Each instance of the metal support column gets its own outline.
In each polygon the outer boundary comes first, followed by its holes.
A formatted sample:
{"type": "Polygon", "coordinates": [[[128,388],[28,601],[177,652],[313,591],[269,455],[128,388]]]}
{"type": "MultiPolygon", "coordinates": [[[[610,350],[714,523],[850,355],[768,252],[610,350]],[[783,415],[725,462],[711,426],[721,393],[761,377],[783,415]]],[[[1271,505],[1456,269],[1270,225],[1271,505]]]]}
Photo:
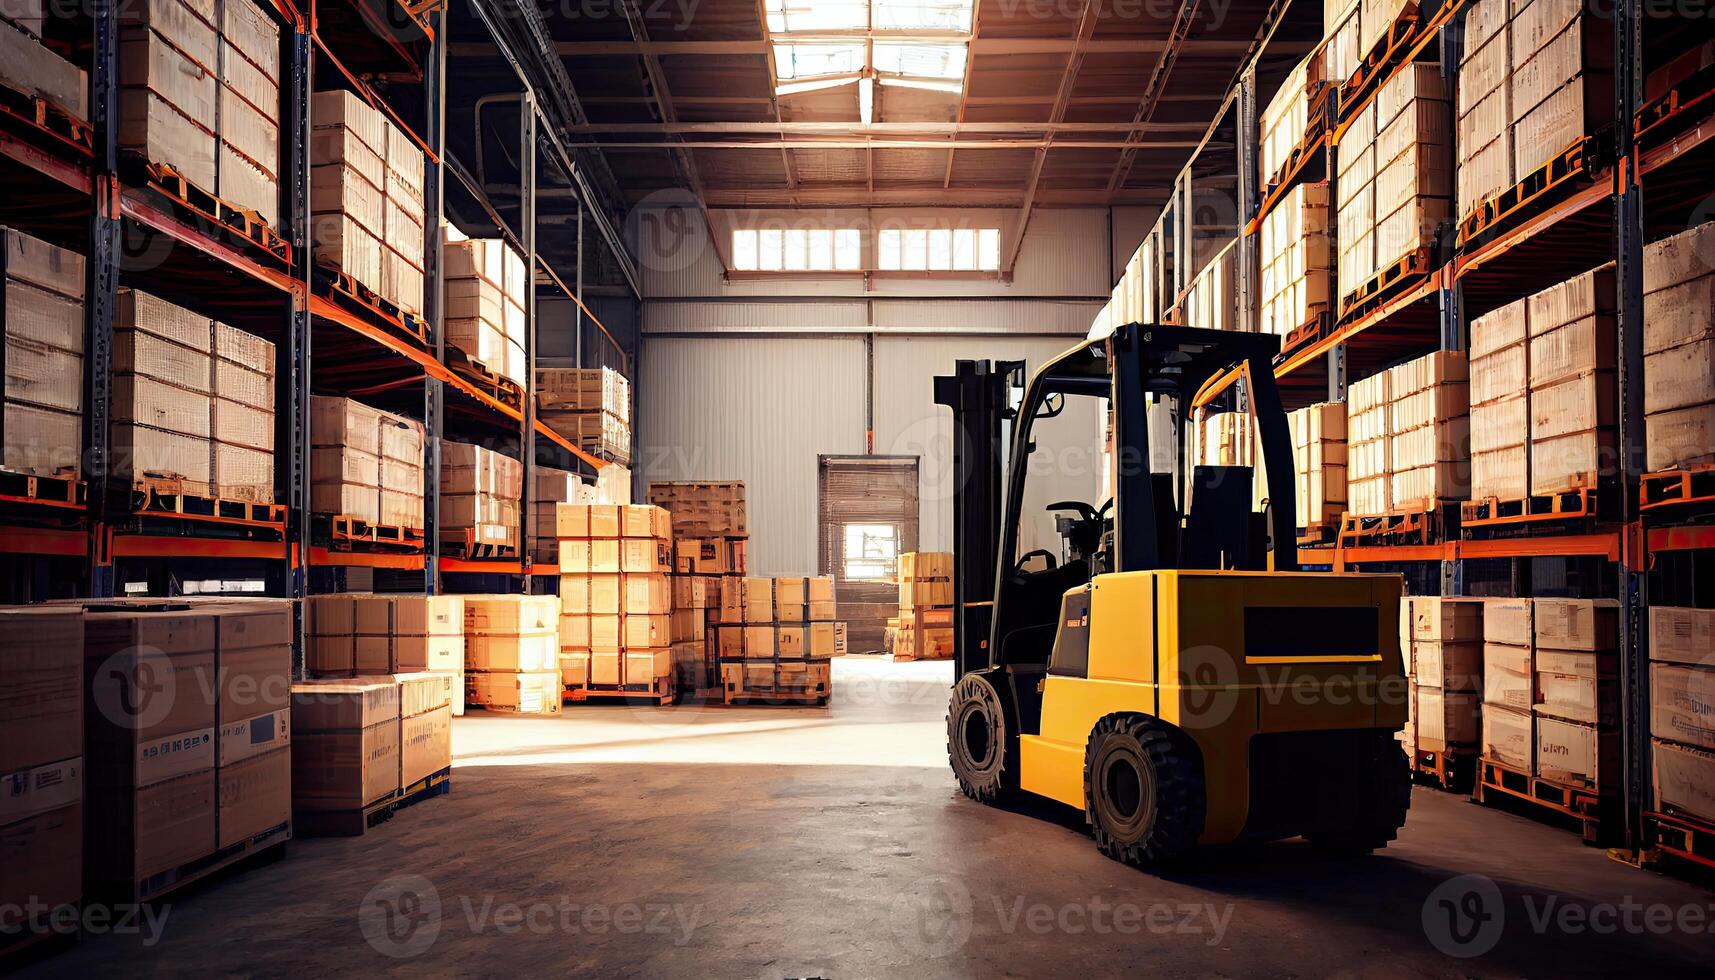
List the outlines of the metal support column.
{"type": "MultiPolygon", "coordinates": [[[[441,10],[429,13],[433,35],[424,73],[425,141],[434,158],[426,164],[424,195],[425,272],[424,279],[424,317],[429,329],[429,344],[438,362],[445,363],[446,352],[443,325],[441,232],[440,227],[444,206],[446,24],[441,10]]],[[[424,585],[427,595],[439,594],[440,546],[438,512],[440,492],[441,443],[444,427],[444,387],[438,378],[424,377],[424,585]]]]}
{"type": "Polygon", "coordinates": [[[584,367],[584,314],[582,304],[584,300],[584,223],[585,204],[581,199],[577,201],[576,218],[576,225],[574,287],[576,294],[574,305],[575,328],[574,335],[574,366],[578,368],[584,367]]]}
{"type": "Polygon", "coordinates": [[[1258,130],[1255,68],[1253,64],[1240,81],[1237,92],[1237,130],[1235,135],[1237,171],[1234,208],[1238,243],[1237,268],[1238,331],[1253,332],[1258,331],[1260,262],[1258,236],[1247,235],[1244,230],[1250,219],[1258,214],[1261,201],[1260,184],[1261,180],[1259,155],[1255,136],[1258,130]]]}
{"type": "MultiPolygon", "coordinates": [[[[1462,15],[1439,29],[1437,41],[1440,52],[1440,70],[1448,99],[1445,120],[1450,132],[1458,132],[1456,111],[1463,32],[1463,22],[1462,15]]],[[[1444,283],[1438,291],[1440,350],[1457,351],[1466,349],[1465,329],[1461,287],[1444,283]]],[[[1453,225],[1445,228],[1436,252],[1437,266],[1450,260],[1457,219],[1456,215],[1453,225]]]]}
{"type": "MultiPolygon", "coordinates": [[[[1615,209],[1619,408],[1620,479],[1623,521],[1630,524],[1638,519],[1637,496],[1645,461],[1642,262],[1643,234],[1641,188],[1636,174],[1632,125],[1642,101],[1641,14],[1637,4],[1613,4],[1615,31],[1615,108],[1619,188],[1615,209]]],[[[1622,732],[1625,843],[1635,847],[1648,846],[1642,814],[1648,807],[1650,793],[1649,716],[1646,652],[1647,570],[1636,565],[1641,544],[1623,548],[1619,570],[1622,732]]]]}
{"type": "MultiPolygon", "coordinates": [[[[303,289],[288,302],[283,370],[277,371],[277,444],[276,470],[287,511],[287,536],[289,561],[287,597],[300,600],[307,595],[311,538],[310,521],[311,448],[310,405],[312,386],[310,351],[312,333],[307,294],[312,275],[311,221],[309,188],[312,64],[312,36],[296,30],[286,35],[287,74],[282,92],[284,114],[282,183],[285,195],[283,227],[293,249],[293,278],[303,289]]],[[[305,677],[305,624],[302,603],[295,603],[293,627],[293,677],[305,677]]]]}
{"type": "Polygon", "coordinates": [[[521,452],[523,490],[520,503],[520,563],[526,573],[521,580],[522,591],[530,593],[530,564],[533,551],[534,526],[531,503],[536,442],[535,437],[536,401],[535,368],[537,323],[535,278],[536,258],[536,238],[537,106],[533,92],[525,91],[520,103],[520,237],[524,249],[525,375],[523,390],[521,452]]]}
{"type": "MultiPolygon", "coordinates": [[[[1328,402],[1345,403],[1349,385],[1346,344],[1336,343],[1330,347],[1326,355],[1327,397],[1328,402]]],[[[1328,186],[1331,190],[1337,186],[1339,173],[1339,160],[1338,147],[1332,143],[1331,132],[1324,152],[1328,186]]],[[[1338,280],[1338,262],[1330,272],[1330,308],[1326,315],[1336,323],[1339,318],[1341,293],[1344,287],[1338,280]]],[[[1325,112],[1331,126],[1337,117],[1338,93],[1336,89],[1324,92],[1325,112]]],[[[1329,256],[1338,256],[1340,247],[1336,221],[1328,220],[1326,233],[1329,239],[1329,256]]]]}
{"type": "Polygon", "coordinates": [[[113,478],[109,428],[112,367],[113,320],[121,258],[117,173],[117,94],[118,0],[92,0],[93,29],[89,101],[94,150],[92,185],[95,198],[91,214],[89,252],[86,263],[85,306],[83,476],[88,485],[87,503],[91,532],[87,586],[91,597],[111,597],[115,591],[115,572],[105,541],[110,520],[122,515],[130,488],[118,493],[110,484],[113,478]]]}

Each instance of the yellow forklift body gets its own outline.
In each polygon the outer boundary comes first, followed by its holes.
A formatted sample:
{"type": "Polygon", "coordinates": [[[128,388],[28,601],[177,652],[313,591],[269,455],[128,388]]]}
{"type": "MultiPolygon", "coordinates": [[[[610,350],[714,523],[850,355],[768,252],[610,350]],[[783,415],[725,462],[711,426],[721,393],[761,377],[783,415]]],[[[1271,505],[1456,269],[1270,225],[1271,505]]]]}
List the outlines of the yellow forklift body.
{"type": "Polygon", "coordinates": [[[1249,812],[1251,738],[1256,734],[1353,729],[1398,729],[1405,723],[1407,694],[1398,623],[1401,580],[1391,575],[1163,570],[1097,575],[1091,583],[1088,623],[1059,623],[1062,642],[1070,630],[1087,629],[1088,657],[1084,677],[1051,672],[1044,678],[1040,735],[1020,735],[1020,780],[1022,789],[1083,809],[1085,746],[1098,720],[1115,713],[1151,714],[1187,733],[1201,751],[1207,797],[1203,843],[1221,843],[1239,838],[1249,812]]]}

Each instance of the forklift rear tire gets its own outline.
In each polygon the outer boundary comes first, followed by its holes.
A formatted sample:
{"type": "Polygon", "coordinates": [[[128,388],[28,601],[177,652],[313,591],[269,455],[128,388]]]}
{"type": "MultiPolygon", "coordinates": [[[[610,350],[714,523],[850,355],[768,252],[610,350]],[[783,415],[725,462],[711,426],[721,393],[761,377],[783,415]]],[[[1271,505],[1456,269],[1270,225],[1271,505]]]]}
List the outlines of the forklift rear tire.
{"type": "Polygon", "coordinates": [[[976,802],[993,805],[1016,795],[1019,785],[1017,773],[1017,733],[1010,729],[1002,696],[988,679],[978,674],[967,674],[952,690],[948,714],[948,750],[949,762],[962,792],[976,802]]]}
{"type": "Polygon", "coordinates": [[[1410,769],[1403,750],[1389,732],[1374,737],[1361,760],[1358,816],[1354,826],[1337,830],[1306,834],[1307,839],[1317,850],[1334,855],[1361,856],[1383,848],[1397,837],[1397,831],[1404,825],[1410,804],[1411,782],[1410,769]]]}
{"type": "Polygon", "coordinates": [[[1086,819],[1098,849],[1110,858],[1139,867],[1158,867],[1174,863],[1194,847],[1204,827],[1205,793],[1200,755],[1192,741],[1159,719],[1138,715],[1114,715],[1099,720],[1087,742],[1084,772],[1086,819]]]}

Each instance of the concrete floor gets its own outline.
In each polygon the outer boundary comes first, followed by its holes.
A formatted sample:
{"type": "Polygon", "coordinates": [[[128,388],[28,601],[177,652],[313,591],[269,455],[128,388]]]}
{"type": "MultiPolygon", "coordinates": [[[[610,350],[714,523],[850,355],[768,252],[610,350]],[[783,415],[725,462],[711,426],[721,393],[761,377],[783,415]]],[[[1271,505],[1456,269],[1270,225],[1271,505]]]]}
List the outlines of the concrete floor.
{"type": "Polygon", "coordinates": [[[1709,974],[1715,963],[1715,892],[1613,862],[1566,832],[1425,788],[1415,791],[1410,821],[1396,844],[1372,859],[1322,860],[1297,841],[1209,854],[1191,869],[1161,878],[1118,865],[1097,854],[1074,813],[987,810],[960,797],[945,764],[943,722],[950,665],[853,659],[835,663],[836,697],[829,709],[578,706],[551,720],[472,714],[456,723],[454,792],[407,811],[363,839],[295,840],[283,860],[175,897],[159,935],[102,935],[32,967],[30,975],[199,974],[311,977],[363,974],[529,976],[576,973],[613,977],[784,977],[1228,975],[1422,975],[1709,974]]]}

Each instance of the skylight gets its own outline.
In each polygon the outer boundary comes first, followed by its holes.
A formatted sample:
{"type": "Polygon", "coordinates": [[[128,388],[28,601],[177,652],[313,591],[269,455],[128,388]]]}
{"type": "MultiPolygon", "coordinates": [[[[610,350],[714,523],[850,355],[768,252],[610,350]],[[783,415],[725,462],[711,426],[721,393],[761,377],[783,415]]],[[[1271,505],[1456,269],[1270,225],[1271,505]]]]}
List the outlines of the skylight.
{"type": "Polygon", "coordinates": [[[765,0],[766,18],[776,65],[779,95],[857,84],[867,106],[873,83],[959,93],[962,89],[973,17],[973,0],[765,0]]]}

